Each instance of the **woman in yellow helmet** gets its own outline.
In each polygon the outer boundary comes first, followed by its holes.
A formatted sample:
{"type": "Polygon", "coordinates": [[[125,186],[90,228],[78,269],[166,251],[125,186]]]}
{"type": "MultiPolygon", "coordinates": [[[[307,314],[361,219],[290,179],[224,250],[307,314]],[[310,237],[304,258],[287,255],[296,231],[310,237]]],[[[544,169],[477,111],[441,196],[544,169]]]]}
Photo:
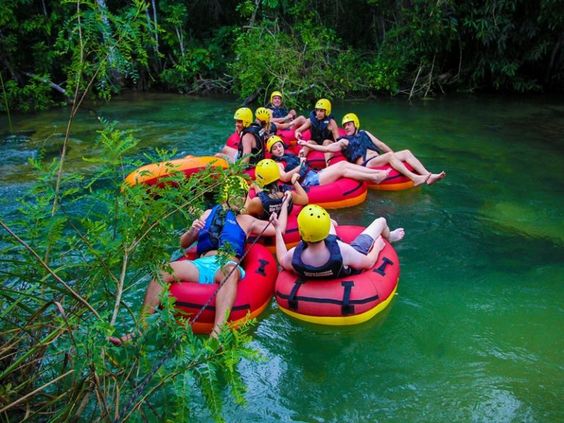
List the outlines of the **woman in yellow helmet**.
{"type": "Polygon", "coordinates": [[[296,273],[306,279],[328,279],[341,277],[370,268],[375,264],[379,253],[385,246],[382,237],[392,243],[401,240],[404,236],[404,229],[400,228],[390,231],[385,218],[381,217],[376,219],[350,244],[341,241],[337,238],[334,226],[327,211],[318,205],[309,205],[304,207],[298,216],[298,228],[302,241],[295,247],[287,251],[282,235],[286,227],[284,216],[279,219],[272,218],[272,222],[276,229],[276,253],[279,264],[285,269],[296,273]]]}
{"type": "MultiPolygon", "coordinates": [[[[317,101],[315,108],[310,114],[309,118],[300,126],[295,131],[295,136],[297,140],[301,140],[302,133],[309,128],[311,132],[311,140],[303,144],[303,148],[300,151],[300,155],[305,157],[310,152],[308,145],[320,145],[327,146],[335,142],[339,137],[338,127],[336,122],[331,114],[332,108],[331,102],[327,99],[322,98],[317,101]]],[[[332,156],[332,152],[326,152],[325,159],[327,166],[332,156]]]]}
{"type": "Polygon", "coordinates": [[[304,157],[299,157],[289,152],[286,152],[285,146],[280,136],[274,135],[267,140],[267,149],[271,154],[272,159],[277,163],[280,169],[280,180],[284,182],[290,181],[295,175],[299,175],[299,181],[302,186],[306,188],[319,185],[324,185],[332,183],[341,178],[349,178],[357,180],[368,181],[377,184],[383,181],[389,176],[390,170],[371,169],[344,161],[339,162],[326,168],[320,170],[316,170],[309,167],[304,157]]]}
{"type": "Polygon", "coordinates": [[[402,174],[412,180],[415,186],[425,183],[429,185],[434,183],[446,176],[446,172],[432,173],[426,169],[420,161],[408,150],[404,150],[395,152],[387,145],[373,135],[369,131],[360,130],[360,123],[356,114],[352,113],[348,113],[343,117],[342,122],[346,135],[331,145],[318,146],[316,145],[312,146],[303,142],[298,141],[298,144],[309,147],[314,150],[321,151],[327,154],[335,152],[342,151],[349,162],[368,167],[379,167],[388,164],[402,174]],[[404,161],[412,166],[415,172],[410,171],[404,164],[404,161]]]}
{"type": "Polygon", "coordinates": [[[307,194],[298,181],[299,175],[290,178],[291,185],[283,184],[279,184],[280,180],[280,170],[277,163],[270,159],[265,159],[258,163],[255,169],[255,176],[256,180],[254,185],[257,196],[251,199],[248,197],[245,206],[247,213],[262,219],[266,219],[273,213],[279,214],[286,195],[290,198],[289,207],[291,208],[292,204],[302,205],[306,205],[309,200],[307,194]]]}

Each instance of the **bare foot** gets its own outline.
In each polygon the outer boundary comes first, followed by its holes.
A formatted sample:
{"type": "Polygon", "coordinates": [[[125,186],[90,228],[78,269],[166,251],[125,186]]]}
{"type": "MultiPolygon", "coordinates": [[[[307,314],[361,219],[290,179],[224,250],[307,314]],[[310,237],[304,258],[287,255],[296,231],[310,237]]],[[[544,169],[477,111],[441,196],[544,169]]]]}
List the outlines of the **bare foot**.
{"type": "Polygon", "coordinates": [[[430,175],[427,179],[426,183],[429,185],[430,185],[442,179],[446,176],[446,174],[443,170],[441,173],[437,174],[430,174],[430,175]]]}
{"type": "Polygon", "coordinates": [[[389,239],[390,244],[391,243],[396,242],[402,239],[404,239],[403,238],[405,234],[404,228],[398,228],[390,232],[389,239]]]}
{"type": "Polygon", "coordinates": [[[422,184],[426,183],[431,176],[432,174],[430,173],[426,175],[416,175],[413,179],[414,186],[418,186],[422,184]]]}
{"type": "Polygon", "coordinates": [[[119,337],[109,337],[108,340],[110,342],[114,345],[117,346],[121,346],[125,343],[129,342],[134,338],[134,334],[133,333],[129,333],[118,338],[119,337]]]}
{"type": "Polygon", "coordinates": [[[214,327],[210,333],[209,338],[219,339],[219,329],[217,329],[214,327]]]}
{"type": "Polygon", "coordinates": [[[389,175],[391,171],[391,169],[385,169],[387,170],[382,170],[375,174],[372,179],[374,183],[378,184],[386,180],[389,175]]]}

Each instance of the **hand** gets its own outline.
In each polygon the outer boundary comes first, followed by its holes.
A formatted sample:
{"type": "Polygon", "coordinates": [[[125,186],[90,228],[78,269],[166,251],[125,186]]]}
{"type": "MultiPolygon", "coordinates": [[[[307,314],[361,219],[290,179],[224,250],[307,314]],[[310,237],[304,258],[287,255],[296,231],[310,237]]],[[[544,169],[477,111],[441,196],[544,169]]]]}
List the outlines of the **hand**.
{"type": "MultiPolygon", "coordinates": [[[[292,193],[290,191],[286,191],[285,193],[284,191],[283,201],[283,205],[287,205],[290,200],[292,197],[292,193]]],[[[294,174],[293,176],[295,176],[294,174]]]]}
{"type": "Polygon", "coordinates": [[[299,180],[300,176],[298,173],[296,173],[291,176],[291,183],[292,185],[296,183],[299,180]]]}
{"type": "MultiPolygon", "coordinates": [[[[301,140],[301,131],[297,130],[296,129],[294,136],[295,134],[295,138],[298,140],[301,140]]],[[[298,142],[299,144],[299,141],[298,142]]]]}
{"type": "Polygon", "coordinates": [[[270,217],[269,219],[271,223],[275,229],[278,229],[279,225],[279,221],[278,221],[276,213],[273,212],[270,217]]]}
{"type": "Polygon", "coordinates": [[[298,138],[297,143],[298,145],[305,146],[307,145],[307,142],[303,140],[299,139],[298,138]]]}
{"type": "Polygon", "coordinates": [[[195,219],[191,227],[191,231],[200,231],[205,225],[205,221],[201,219],[197,218],[199,219],[195,219]]]}
{"type": "Polygon", "coordinates": [[[306,162],[306,157],[303,155],[299,155],[300,165],[301,166],[305,164],[306,162]]]}

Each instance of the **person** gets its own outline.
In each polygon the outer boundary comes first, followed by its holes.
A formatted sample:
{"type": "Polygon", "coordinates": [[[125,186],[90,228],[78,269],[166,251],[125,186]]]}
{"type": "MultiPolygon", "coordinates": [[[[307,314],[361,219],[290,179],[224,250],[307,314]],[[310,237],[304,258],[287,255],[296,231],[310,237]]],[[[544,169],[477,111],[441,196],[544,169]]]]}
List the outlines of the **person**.
{"type": "Polygon", "coordinates": [[[277,125],[272,122],[272,112],[270,109],[263,107],[259,107],[255,112],[255,121],[261,128],[260,134],[264,144],[271,135],[276,134],[277,130],[277,125]]]}
{"type": "MultiPolygon", "coordinates": [[[[388,164],[393,168],[410,179],[417,186],[425,183],[430,185],[445,177],[446,173],[443,171],[439,173],[432,173],[426,169],[420,161],[408,150],[403,150],[395,153],[390,147],[377,138],[368,131],[360,130],[360,122],[356,114],[352,113],[347,113],[342,120],[346,135],[333,144],[325,146],[309,146],[309,148],[319,151],[326,152],[333,152],[342,151],[349,162],[368,167],[378,167],[388,164]],[[404,161],[411,165],[415,172],[411,171],[404,165],[404,161]]],[[[305,143],[298,141],[298,144],[306,146],[305,143]]]]}
{"type": "MultiPolygon", "coordinates": [[[[217,337],[223,328],[237,294],[237,283],[246,275],[239,263],[244,253],[247,237],[252,234],[270,236],[275,236],[275,231],[269,221],[261,220],[247,214],[241,214],[248,189],[247,183],[242,177],[236,176],[228,179],[219,204],[205,211],[180,238],[180,246],[185,249],[197,241],[196,253],[199,257],[194,260],[183,260],[169,263],[172,272],[162,271],[160,279],[168,284],[178,281],[196,281],[201,284],[222,283],[215,298],[215,317],[213,329],[210,336],[217,337]],[[221,248],[226,248],[232,253],[225,264],[221,264],[218,253],[221,248]]],[[[155,311],[159,304],[161,294],[164,288],[159,279],[152,279],[148,285],[142,309],[142,320],[155,311]]],[[[118,346],[132,338],[132,333],[119,338],[111,337],[109,341],[118,346]]],[[[286,208],[282,207],[280,217],[282,221],[287,220],[286,208]]],[[[285,197],[285,203],[289,202],[289,197],[285,197]]],[[[282,231],[286,225],[282,222],[282,231]]]]}
{"type": "Polygon", "coordinates": [[[283,124],[289,121],[294,120],[297,116],[295,109],[288,110],[283,103],[283,94],[279,91],[273,91],[270,96],[270,101],[265,107],[272,111],[272,122],[276,124],[283,124]]]}
{"type": "MultiPolygon", "coordinates": [[[[328,99],[322,98],[317,101],[315,108],[310,114],[309,118],[300,126],[295,131],[295,136],[298,141],[301,140],[302,134],[305,130],[310,129],[311,133],[311,140],[301,143],[302,147],[298,155],[306,157],[310,150],[308,147],[311,145],[327,146],[335,142],[339,137],[338,127],[336,122],[331,113],[332,108],[331,103],[328,99]]],[[[325,150],[325,160],[327,166],[332,156],[330,150],[325,150]]]]}
{"type": "Polygon", "coordinates": [[[261,219],[267,219],[274,213],[279,214],[281,210],[284,199],[284,193],[288,192],[290,196],[290,200],[287,207],[291,209],[293,204],[302,205],[306,205],[309,201],[308,195],[298,181],[300,175],[296,174],[291,178],[291,185],[283,184],[279,186],[280,174],[280,170],[277,163],[270,159],[265,159],[258,163],[255,169],[255,174],[256,180],[255,189],[257,196],[251,199],[248,196],[245,205],[246,212],[261,219]],[[293,187],[294,191],[290,191],[293,187]]]}
{"type": "Polygon", "coordinates": [[[234,116],[236,133],[240,134],[240,141],[237,149],[228,146],[224,146],[221,152],[216,154],[216,156],[226,158],[228,161],[233,162],[240,159],[249,166],[253,166],[264,158],[264,130],[259,124],[253,121],[253,113],[251,109],[244,107],[236,110],[234,116]]]}
{"type": "Polygon", "coordinates": [[[281,236],[286,226],[282,216],[278,220],[273,216],[272,223],[276,230],[276,253],[279,264],[286,270],[295,272],[300,276],[307,279],[324,279],[339,278],[368,269],[374,266],[377,260],[379,253],[385,246],[383,238],[395,243],[404,237],[404,228],[397,228],[391,232],[385,218],[381,217],[376,219],[366,228],[349,244],[339,240],[335,233],[335,229],[329,215],[325,209],[317,205],[310,204],[302,209],[298,216],[298,228],[301,238],[300,243],[288,251],[281,236]]]}
{"type": "Polygon", "coordinates": [[[279,136],[275,135],[268,139],[267,144],[267,149],[271,154],[272,159],[277,162],[280,169],[280,180],[284,182],[288,182],[297,176],[301,185],[306,188],[319,185],[325,185],[334,182],[340,178],[350,178],[358,180],[364,180],[376,183],[380,183],[388,177],[390,170],[384,170],[372,169],[344,161],[339,162],[318,171],[310,168],[307,164],[304,157],[299,157],[286,151],[283,141],[279,136]]]}

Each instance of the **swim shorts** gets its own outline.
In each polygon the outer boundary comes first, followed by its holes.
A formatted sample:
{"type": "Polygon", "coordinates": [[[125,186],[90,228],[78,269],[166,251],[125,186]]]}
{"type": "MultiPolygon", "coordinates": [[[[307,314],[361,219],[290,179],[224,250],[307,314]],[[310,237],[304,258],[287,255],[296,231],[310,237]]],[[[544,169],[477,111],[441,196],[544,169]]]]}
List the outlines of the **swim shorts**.
{"type": "MultiPolygon", "coordinates": [[[[215,276],[217,272],[221,267],[217,255],[210,256],[205,256],[191,261],[198,270],[199,274],[199,278],[198,283],[203,284],[213,284],[215,281],[215,276]]],[[[233,261],[227,261],[226,265],[231,264],[236,265],[240,273],[240,281],[245,277],[245,272],[243,268],[237,263],[233,261]]]]}
{"type": "Polygon", "coordinates": [[[305,176],[305,177],[301,183],[302,187],[310,187],[319,185],[319,177],[317,172],[310,170],[305,176]]]}
{"type": "Polygon", "coordinates": [[[362,233],[356,237],[350,244],[353,248],[362,254],[367,255],[371,248],[375,240],[369,235],[362,233]]]}

